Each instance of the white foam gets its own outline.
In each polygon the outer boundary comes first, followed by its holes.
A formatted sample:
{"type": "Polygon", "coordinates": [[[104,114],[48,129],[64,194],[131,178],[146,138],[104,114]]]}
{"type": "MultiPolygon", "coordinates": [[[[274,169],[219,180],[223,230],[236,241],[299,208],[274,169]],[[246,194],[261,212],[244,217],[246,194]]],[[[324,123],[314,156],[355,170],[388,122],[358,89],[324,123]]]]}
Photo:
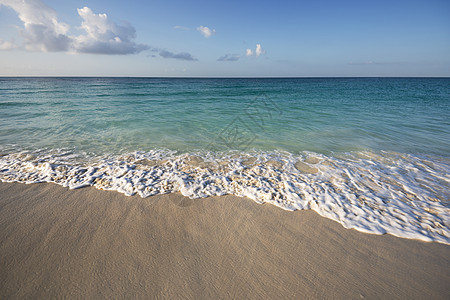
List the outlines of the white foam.
{"type": "Polygon", "coordinates": [[[379,234],[389,233],[396,236],[450,244],[450,233],[448,226],[450,220],[449,197],[450,178],[449,174],[450,164],[447,159],[440,157],[430,158],[397,153],[357,152],[331,156],[307,152],[296,155],[284,152],[206,153],[179,154],[165,150],[155,150],[148,152],[137,152],[119,156],[97,158],[60,151],[23,152],[10,154],[0,157],[0,180],[7,182],[53,182],[72,189],[88,186],[106,190],[113,190],[129,195],[137,194],[143,197],[165,193],[179,192],[191,198],[229,194],[248,197],[260,203],[270,203],[288,210],[311,209],[323,216],[337,221],[347,228],[353,228],[363,232],[379,234]]]}

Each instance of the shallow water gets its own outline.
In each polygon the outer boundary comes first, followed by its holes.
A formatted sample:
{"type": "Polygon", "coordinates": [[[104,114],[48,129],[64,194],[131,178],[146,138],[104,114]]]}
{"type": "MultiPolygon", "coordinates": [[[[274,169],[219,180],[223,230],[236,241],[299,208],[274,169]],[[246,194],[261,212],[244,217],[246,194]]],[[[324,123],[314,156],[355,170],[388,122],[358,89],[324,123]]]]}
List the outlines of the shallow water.
{"type": "Polygon", "coordinates": [[[246,196],[259,202],[268,202],[286,209],[313,209],[323,216],[336,220],[346,227],[372,233],[390,233],[402,237],[450,243],[449,220],[450,150],[450,79],[426,78],[345,78],[259,79],[177,79],[152,78],[0,78],[0,177],[1,181],[40,182],[53,182],[73,188],[90,185],[103,189],[117,190],[128,195],[138,194],[143,197],[161,193],[179,192],[192,198],[226,194],[246,196]]]}

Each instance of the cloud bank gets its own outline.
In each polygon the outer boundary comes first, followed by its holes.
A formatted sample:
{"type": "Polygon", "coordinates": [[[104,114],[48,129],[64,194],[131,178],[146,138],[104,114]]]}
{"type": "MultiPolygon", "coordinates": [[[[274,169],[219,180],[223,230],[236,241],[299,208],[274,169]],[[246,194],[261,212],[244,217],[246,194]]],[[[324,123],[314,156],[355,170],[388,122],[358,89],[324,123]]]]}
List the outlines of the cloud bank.
{"type": "Polygon", "coordinates": [[[165,50],[161,50],[159,53],[160,56],[164,58],[170,58],[182,60],[192,61],[196,61],[199,60],[195,58],[190,54],[186,52],[176,53],[175,53],[165,50]]]}
{"type": "Polygon", "coordinates": [[[190,30],[190,28],[183,26],[177,25],[173,27],[174,29],[183,30],[190,30]]]}
{"type": "Polygon", "coordinates": [[[363,62],[365,61],[361,62],[350,62],[346,64],[351,65],[400,65],[404,63],[405,62],[381,62],[367,61],[363,62]]]}
{"type": "MultiPolygon", "coordinates": [[[[110,20],[106,14],[95,14],[90,8],[86,7],[78,9],[78,13],[82,20],[81,28],[86,33],[78,36],[72,36],[68,35],[69,25],[62,22],[58,21],[56,12],[41,1],[39,0],[0,0],[0,5],[4,5],[10,7],[18,13],[19,18],[24,24],[24,28],[19,31],[24,40],[25,45],[25,49],[32,51],[54,52],[61,51],[68,51],[78,53],[111,54],[129,54],[138,53],[149,48],[149,46],[142,44],[136,44],[133,40],[136,36],[136,30],[128,23],[118,24],[110,20]]],[[[2,46],[7,45],[3,42],[2,46]]]]}
{"type": "Polygon", "coordinates": [[[227,54],[217,59],[217,61],[235,61],[239,60],[240,56],[236,54],[227,54]]]}

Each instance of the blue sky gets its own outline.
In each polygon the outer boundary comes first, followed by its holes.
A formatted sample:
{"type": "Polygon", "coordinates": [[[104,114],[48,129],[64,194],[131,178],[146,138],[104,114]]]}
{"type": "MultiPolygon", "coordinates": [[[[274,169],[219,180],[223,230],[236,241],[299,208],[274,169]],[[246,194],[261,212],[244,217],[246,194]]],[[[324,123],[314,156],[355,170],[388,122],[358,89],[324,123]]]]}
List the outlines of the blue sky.
{"type": "Polygon", "coordinates": [[[450,1],[425,0],[395,1],[328,1],[183,1],[159,0],[155,1],[51,0],[0,0],[0,76],[18,75],[73,76],[346,76],[450,76],[450,1]]]}

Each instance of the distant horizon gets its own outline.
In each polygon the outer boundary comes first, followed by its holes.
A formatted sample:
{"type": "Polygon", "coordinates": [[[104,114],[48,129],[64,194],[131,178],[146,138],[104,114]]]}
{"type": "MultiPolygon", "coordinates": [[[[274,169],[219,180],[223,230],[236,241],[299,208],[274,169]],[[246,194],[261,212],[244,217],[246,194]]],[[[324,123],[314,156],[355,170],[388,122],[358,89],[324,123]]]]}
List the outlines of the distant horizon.
{"type": "Polygon", "coordinates": [[[83,76],[49,75],[42,76],[36,75],[29,76],[25,75],[10,76],[6,75],[0,75],[0,78],[130,78],[167,79],[321,79],[319,78],[328,79],[334,79],[332,78],[341,79],[339,78],[346,79],[360,79],[393,78],[398,78],[396,79],[406,78],[404,79],[413,78],[423,79],[430,78],[443,79],[450,78],[450,76],[250,76],[246,77],[234,76],[225,77],[215,76],[150,76],[83,76]]]}

